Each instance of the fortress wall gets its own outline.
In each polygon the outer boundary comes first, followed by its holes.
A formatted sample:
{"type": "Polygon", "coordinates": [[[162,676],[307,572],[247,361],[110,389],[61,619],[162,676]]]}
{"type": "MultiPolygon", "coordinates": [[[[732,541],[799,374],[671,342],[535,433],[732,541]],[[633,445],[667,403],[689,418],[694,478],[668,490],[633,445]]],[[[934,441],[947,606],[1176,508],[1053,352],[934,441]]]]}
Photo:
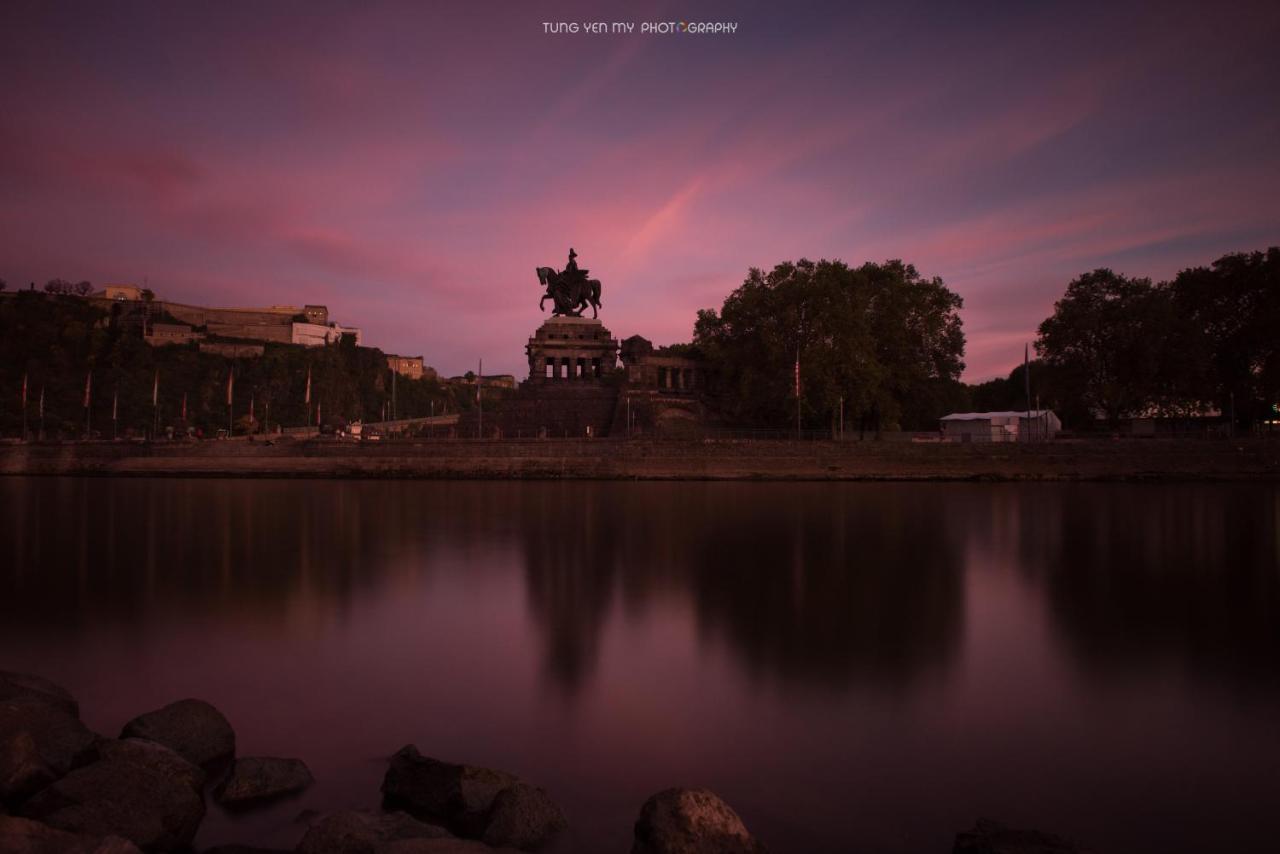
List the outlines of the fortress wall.
{"type": "Polygon", "coordinates": [[[287,328],[295,315],[301,313],[301,309],[293,307],[265,308],[211,308],[166,302],[160,302],[159,307],[181,321],[196,326],[217,323],[231,325],[283,326],[287,328]]]}
{"type": "Polygon", "coordinates": [[[282,343],[292,343],[292,324],[274,325],[210,322],[208,326],[209,334],[225,337],[267,341],[282,343]]]}

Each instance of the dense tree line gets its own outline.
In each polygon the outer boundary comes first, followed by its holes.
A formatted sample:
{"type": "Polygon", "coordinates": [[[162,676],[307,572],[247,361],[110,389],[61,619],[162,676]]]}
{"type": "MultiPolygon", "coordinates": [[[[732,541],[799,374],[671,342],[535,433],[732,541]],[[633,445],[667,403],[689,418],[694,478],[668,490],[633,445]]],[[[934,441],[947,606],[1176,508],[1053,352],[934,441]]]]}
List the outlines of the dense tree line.
{"type": "MultiPolygon", "coordinates": [[[[39,399],[43,392],[46,436],[79,437],[87,425],[83,398],[88,375],[92,371],[91,420],[95,432],[110,437],[113,400],[118,393],[118,428],[120,435],[150,433],[153,423],[152,391],[158,374],[160,428],[194,426],[209,436],[235,418],[237,433],[251,427],[247,420],[251,398],[259,430],[269,409],[271,425],[298,426],[315,422],[317,404],[324,422],[379,419],[392,394],[392,378],[383,352],[347,343],[316,348],[267,343],[262,357],[233,359],[199,351],[195,344],[151,347],[134,331],[124,330],[99,306],[60,290],[45,292],[24,290],[0,296],[0,436],[18,436],[22,426],[21,387],[26,375],[29,431],[37,430],[39,399]],[[234,374],[232,411],[226,404],[229,372],[234,374]],[[311,374],[311,405],[305,403],[307,375],[311,374]],[[183,395],[187,400],[187,422],[180,421],[183,395]]],[[[431,380],[395,378],[396,410],[402,418],[468,407],[471,398],[431,380]]]]}
{"type": "Polygon", "coordinates": [[[964,389],[958,380],[963,364],[964,337],[960,318],[961,298],[946,288],[941,279],[922,277],[913,266],[896,260],[853,268],[840,261],[801,261],[779,264],[768,272],[752,268],[742,285],[727,297],[720,311],[699,311],[694,334],[694,351],[708,362],[711,387],[726,420],[733,424],[776,427],[795,424],[796,404],[794,366],[799,360],[801,421],[805,427],[826,429],[844,406],[846,429],[933,428],[940,411],[964,400],[964,389]]]}
{"type": "Polygon", "coordinates": [[[1280,415],[1280,249],[1225,255],[1208,266],[1183,270],[1172,281],[1155,283],[1098,268],[1073,280],[1039,329],[1029,384],[1022,364],[1006,377],[968,386],[959,381],[965,342],[959,315],[961,300],[937,278],[927,279],[901,260],[852,268],[838,261],[782,263],[768,273],[754,268],[718,311],[699,311],[690,353],[707,360],[712,392],[728,424],[785,428],[795,424],[794,362],[801,363],[801,408],[804,427],[826,429],[843,400],[847,429],[875,425],[915,430],[936,429],[938,417],[953,411],[1019,410],[1033,404],[1053,409],[1068,426],[1080,429],[1133,416],[1191,417],[1234,412],[1241,427],[1280,415]]]}
{"type": "Polygon", "coordinates": [[[1114,422],[1124,417],[1143,415],[1183,417],[1222,412],[1245,426],[1276,416],[1275,408],[1280,402],[1280,247],[1261,252],[1229,254],[1207,266],[1183,270],[1172,281],[1156,283],[1099,268],[1072,281],[1048,318],[1040,326],[1036,349],[1047,368],[1056,397],[1075,401],[1114,422]]]}
{"type": "MultiPolygon", "coordinates": [[[[792,427],[796,418],[795,365],[800,362],[800,415],[805,429],[828,429],[843,407],[846,429],[936,429],[938,417],[952,411],[1021,409],[1029,404],[1023,365],[1006,377],[970,386],[959,382],[965,343],[959,312],[962,300],[939,279],[922,277],[913,266],[897,260],[851,267],[839,261],[801,260],[753,270],[719,309],[699,311],[692,343],[666,349],[705,360],[712,399],[725,423],[737,426],[792,427]]],[[[1099,414],[1113,422],[1134,415],[1193,416],[1233,412],[1242,426],[1277,417],[1280,389],[1280,247],[1260,252],[1232,254],[1159,283],[1098,268],[1073,280],[1040,328],[1030,377],[1031,403],[1053,408],[1069,427],[1088,428],[1099,414]]],[[[0,432],[11,437],[21,430],[20,387],[25,374],[33,430],[38,395],[45,394],[45,428],[49,435],[80,435],[84,428],[83,392],[87,373],[93,371],[92,421],[102,432],[110,429],[112,398],[119,390],[119,431],[145,431],[152,423],[151,393],[157,370],[160,376],[160,425],[178,425],[182,394],[187,396],[187,424],[209,432],[227,425],[226,384],[229,370],[235,373],[235,412],[242,430],[251,395],[260,422],[270,406],[272,422],[295,426],[314,420],[317,402],[327,420],[378,419],[392,392],[383,353],[349,344],[312,349],[268,344],[262,358],[229,359],[187,346],[152,348],[97,306],[79,297],[90,285],[55,279],[44,288],[5,292],[0,302],[0,432]],[[308,372],[312,375],[312,409],[303,404],[308,372]]],[[[471,395],[428,380],[397,379],[398,414],[404,417],[470,407],[471,395]]]]}

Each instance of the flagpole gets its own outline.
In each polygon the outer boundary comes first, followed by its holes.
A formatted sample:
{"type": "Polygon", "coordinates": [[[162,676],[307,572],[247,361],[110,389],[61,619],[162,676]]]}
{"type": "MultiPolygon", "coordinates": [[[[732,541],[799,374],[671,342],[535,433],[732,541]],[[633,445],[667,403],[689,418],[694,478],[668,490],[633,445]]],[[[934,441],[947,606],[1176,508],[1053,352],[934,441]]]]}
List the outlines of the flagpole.
{"type": "Polygon", "coordinates": [[[91,430],[91,388],[92,371],[90,370],[87,374],[84,399],[84,405],[86,412],[86,440],[90,440],[92,435],[91,430]]]}
{"type": "Polygon", "coordinates": [[[477,379],[477,394],[478,416],[479,438],[483,438],[483,409],[482,390],[483,362],[482,357],[479,361],[477,379]]]}
{"type": "Polygon", "coordinates": [[[229,426],[228,438],[233,438],[234,434],[233,403],[234,373],[234,368],[229,369],[227,392],[227,399],[229,426]]]}
{"type": "Polygon", "coordinates": [[[38,439],[43,442],[44,436],[44,387],[42,384],[38,406],[39,430],[38,439]]]}
{"type": "Polygon", "coordinates": [[[24,372],[22,384],[22,392],[21,396],[22,408],[22,438],[25,443],[28,439],[28,424],[27,420],[28,402],[28,373],[24,372]]]}
{"type": "Polygon", "coordinates": [[[804,311],[802,306],[799,313],[799,321],[797,329],[796,353],[794,367],[794,381],[796,401],[796,419],[797,441],[802,439],[802,428],[801,415],[802,411],[800,363],[801,345],[803,334],[804,311]]]}
{"type": "Polygon", "coordinates": [[[153,388],[153,441],[158,439],[158,369],[154,373],[153,388]]]}
{"type": "Polygon", "coordinates": [[[796,354],[794,366],[794,387],[796,399],[796,420],[797,440],[800,440],[802,436],[801,415],[800,363],[800,344],[797,340],[796,354]]]}
{"type": "Polygon", "coordinates": [[[1024,343],[1024,376],[1026,399],[1028,433],[1027,438],[1029,443],[1031,440],[1031,399],[1029,373],[1029,345],[1024,343]]]}
{"type": "Polygon", "coordinates": [[[113,392],[112,420],[113,424],[113,441],[118,440],[118,384],[113,392]]]}

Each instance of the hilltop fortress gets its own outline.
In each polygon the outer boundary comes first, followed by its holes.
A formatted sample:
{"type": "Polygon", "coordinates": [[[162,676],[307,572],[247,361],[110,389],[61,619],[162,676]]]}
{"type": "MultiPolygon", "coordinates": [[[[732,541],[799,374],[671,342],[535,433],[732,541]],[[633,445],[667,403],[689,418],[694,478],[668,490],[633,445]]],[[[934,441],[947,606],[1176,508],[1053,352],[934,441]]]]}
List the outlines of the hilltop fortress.
{"type": "MultiPolygon", "coordinates": [[[[361,328],[331,322],[327,306],[317,304],[219,308],[191,305],[157,298],[149,289],[132,284],[109,284],[85,298],[101,305],[122,327],[134,329],[151,346],[183,345],[197,342],[201,351],[236,358],[261,356],[267,343],[316,347],[339,343],[345,339],[358,346],[363,344],[361,328]]],[[[409,379],[437,378],[436,370],[424,364],[423,357],[386,354],[389,369],[409,379]]]]}
{"type": "Polygon", "coordinates": [[[88,298],[101,303],[125,325],[139,325],[147,343],[158,346],[199,341],[209,337],[242,341],[281,343],[320,346],[340,341],[347,335],[358,345],[362,342],[360,328],[342,326],[329,320],[327,307],[321,305],[217,308],[189,305],[156,298],[149,290],[130,284],[110,284],[88,298]]]}

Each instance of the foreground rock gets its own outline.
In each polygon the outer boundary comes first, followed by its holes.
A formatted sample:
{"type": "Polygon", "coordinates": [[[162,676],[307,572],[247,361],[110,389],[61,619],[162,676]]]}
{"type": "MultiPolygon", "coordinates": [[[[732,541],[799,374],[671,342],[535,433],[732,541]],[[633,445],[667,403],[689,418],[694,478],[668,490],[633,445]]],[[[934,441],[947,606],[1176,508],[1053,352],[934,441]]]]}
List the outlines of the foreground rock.
{"type": "Polygon", "coordinates": [[[635,824],[632,854],[764,854],[767,849],[750,834],[736,812],[711,791],[703,789],[672,788],[654,795],[646,801],[635,824]]]}
{"type": "Polygon", "coordinates": [[[7,854],[140,854],[139,849],[132,842],[116,837],[98,839],[80,836],[52,828],[38,822],[18,817],[0,815],[0,852],[7,854]]]}
{"type": "Polygon", "coordinates": [[[42,700],[47,704],[58,708],[74,717],[79,717],[79,704],[66,689],[42,677],[5,671],[0,671],[0,701],[15,699],[21,697],[31,697],[42,700]]]}
{"type": "Polygon", "coordinates": [[[55,780],[57,776],[40,755],[34,738],[29,732],[19,731],[0,737],[0,805],[15,805],[55,780]]]}
{"type": "Polygon", "coordinates": [[[523,782],[519,782],[501,791],[494,797],[481,838],[484,843],[494,847],[508,846],[519,849],[530,850],[538,848],[567,827],[567,820],[558,806],[543,789],[523,782]]]}
{"type": "Polygon", "coordinates": [[[158,710],[138,716],[126,724],[121,733],[120,739],[137,738],[159,743],[178,753],[192,763],[207,769],[220,765],[232,759],[235,752],[235,733],[226,718],[211,704],[195,699],[186,699],[168,705],[158,710]]]}
{"type": "Polygon", "coordinates": [[[216,801],[229,808],[243,808],[267,803],[303,791],[315,781],[306,764],[300,760],[264,757],[243,757],[236,759],[228,779],[220,785],[215,793],[216,801]]]}
{"type": "Polygon", "coordinates": [[[994,821],[984,819],[978,821],[972,830],[957,834],[952,854],[1089,854],[1089,849],[1084,848],[1074,841],[1040,831],[1014,829],[994,821]]]}
{"type": "Polygon", "coordinates": [[[141,766],[173,785],[182,785],[200,795],[203,791],[207,776],[203,770],[172,750],[158,743],[137,739],[111,740],[105,739],[97,744],[97,756],[102,760],[117,760],[141,766]]]}
{"type": "Polygon", "coordinates": [[[23,773],[21,766],[30,761],[29,744],[21,737],[24,733],[29,737],[40,759],[54,776],[61,776],[72,768],[91,760],[99,737],[93,733],[73,714],[69,713],[63,705],[50,703],[37,696],[20,696],[0,702],[0,745],[6,745],[6,762],[18,764],[0,767],[0,777],[23,773]]]}
{"type": "Polygon", "coordinates": [[[408,745],[393,755],[381,789],[387,806],[405,810],[421,820],[441,824],[458,836],[478,838],[484,834],[491,806],[499,793],[519,782],[515,776],[505,772],[474,766],[449,763],[422,756],[416,746],[408,745]]]}
{"type": "Polygon", "coordinates": [[[431,840],[448,839],[452,836],[442,827],[422,822],[402,812],[381,813],[347,810],[325,815],[310,827],[297,848],[298,854],[383,854],[390,844],[410,840],[431,840]]]}
{"type": "Polygon", "coordinates": [[[103,759],[72,771],[28,800],[20,809],[21,813],[58,829],[81,835],[122,837],[149,851],[170,851],[184,848],[190,844],[205,814],[204,798],[191,785],[190,765],[175,754],[163,755],[160,747],[142,749],[131,746],[120,748],[121,755],[103,759]]]}
{"type": "Polygon", "coordinates": [[[519,850],[514,848],[494,848],[477,841],[456,838],[400,840],[389,843],[379,849],[377,854],[519,854],[519,850]]]}

